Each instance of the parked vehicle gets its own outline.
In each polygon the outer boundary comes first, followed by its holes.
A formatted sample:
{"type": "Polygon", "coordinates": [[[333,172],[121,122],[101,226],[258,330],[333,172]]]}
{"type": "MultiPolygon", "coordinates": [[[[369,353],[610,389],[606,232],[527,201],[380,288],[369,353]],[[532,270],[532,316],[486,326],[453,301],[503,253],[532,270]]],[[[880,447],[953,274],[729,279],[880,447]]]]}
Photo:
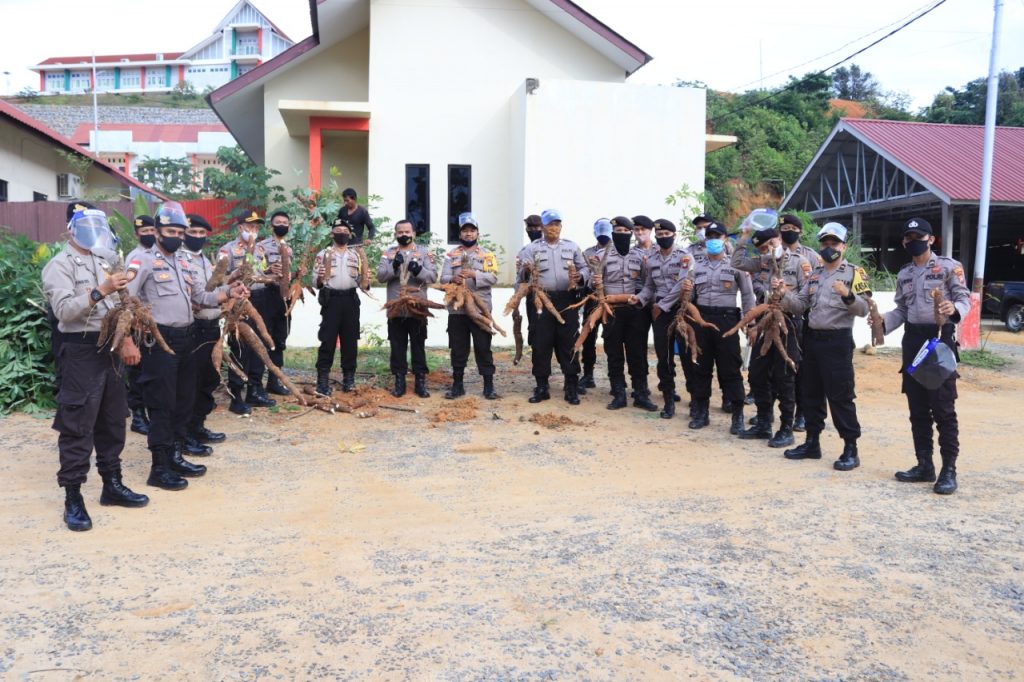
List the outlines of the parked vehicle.
{"type": "Polygon", "coordinates": [[[1024,326],[1024,282],[995,282],[988,284],[985,290],[983,308],[987,312],[996,316],[1005,323],[1007,330],[1014,332],[1020,332],[1024,326]]]}

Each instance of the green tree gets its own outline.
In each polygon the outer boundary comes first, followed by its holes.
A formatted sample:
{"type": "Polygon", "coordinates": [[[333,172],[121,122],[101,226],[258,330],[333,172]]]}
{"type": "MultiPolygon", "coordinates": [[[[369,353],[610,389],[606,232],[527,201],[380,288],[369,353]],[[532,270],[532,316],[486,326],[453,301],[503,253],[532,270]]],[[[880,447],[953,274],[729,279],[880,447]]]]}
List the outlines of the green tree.
{"type": "MultiPolygon", "coordinates": [[[[944,91],[936,95],[931,105],[922,110],[923,119],[929,122],[980,125],[984,123],[987,92],[987,78],[978,78],[967,83],[962,88],[946,87],[944,91]]],[[[1015,72],[1005,72],[999,73],[996,121],[997,125],[1008,126],[1024,126],[1024,67],[1015,72]]]]}
{"type": "Polygon", "coordinates": [[[842,66],[836,69],[832,75],[832,91],[836,98],[840,99],[858,101],[866,101],[872,99],[880,94],[878,82],[870,72],[862,71],[858,64],[851,64],[849,68],[842,66]]]}
{"type": "Polygon", "coordinates": [[[282,204],[287,200],[283,187],[272,181],[280,172],[254,163],[239,147],[220,147],[217,152],[217,161],[226,169],[210,168],[205,171],[204,184],[207,190],[217,198],[236,199],[241,206],[264,212],[273,204],[282,204]]]}
{"type": "Polygon", "coordinates": [[[198,179],[197,175],[190,161],[183,157],[178,159],[162,157],[163,158],[147,158],[138,164],[136,175],[140,180],[171,199],[184,200],[199,198],[200,194],[196,190],[198,179]]]}

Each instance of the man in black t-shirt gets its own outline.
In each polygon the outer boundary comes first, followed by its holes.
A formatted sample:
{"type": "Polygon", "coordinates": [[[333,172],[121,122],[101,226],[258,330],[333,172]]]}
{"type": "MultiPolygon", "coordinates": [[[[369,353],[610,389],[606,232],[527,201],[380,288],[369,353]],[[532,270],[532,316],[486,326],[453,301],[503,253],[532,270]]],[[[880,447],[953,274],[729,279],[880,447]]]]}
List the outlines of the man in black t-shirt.
{"type": "Polygon", "coordinates": [[[339,210],[337,217],[348,224],[351,234],[349,245],[358,255],[361,265],[361,276],[357,286],[365,291],[369,290],[370,283],[369,278],[370,269],[367,257],[363,248],[363,238],[364,230],[367,230],[367,240],[373,240],[376,236],[376,228],[367,210],[357,203],[357,194],[354,188],[347,188],[342,192],[343,205],[339,210]]]}

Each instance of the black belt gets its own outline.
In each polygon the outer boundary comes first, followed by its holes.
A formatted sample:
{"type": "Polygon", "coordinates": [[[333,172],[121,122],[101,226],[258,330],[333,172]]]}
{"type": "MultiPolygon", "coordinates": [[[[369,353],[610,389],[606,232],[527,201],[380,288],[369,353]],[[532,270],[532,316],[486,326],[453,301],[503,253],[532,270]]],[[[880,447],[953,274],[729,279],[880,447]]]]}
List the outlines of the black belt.
{"type": "Polygon", "coordinates": [[[60,332],[60,340],[64,343],[86,344],[94,346],[98,344],[99,338],[99,332],[74,332],[68,333],[60,332]]]}
{"type": "Polygon", "coordinates": [[[852,328],[847,328],[827,330],[821,330],[812,328],[808,326],[804,329],[805,334],[810,334],[822,337],[829,337],[852,336],[852,328]]]}
{"type": "Polygon", "coordinates": [[[166,339],[171,338],[185,338],[194,335],[194,325],[191,324],[183,327],[173,327],[162,325],[157,325],[158,329],[163,337],[166,339]]]}
{"type": "Polygon", "coordinates": [[[738,315],[740,311],[738,307],[730,307],[708,306],[698,305],[697,308],[703,314],[705,313],[715,315],[738,315]]]}
{"type": "Polygon", "coordinates": [[[250,298],[262,297],[264,295],[269,291],[266,285],[264,285],[258,289],[250,289],[250,298]]]}
{"type": "Polygon", "coordinates": [[[199,329],[219,329],[220,320],[218,319],[209,320],[196,318],[194,322],[195,327],[199,329]]]}
{"type": "MultiPolygon", "coordinates": [[[[938,325],[934,324],[920,324],[904,323],[907,330],[923,335],[931,337],[938,335],[939,329],[938,325]]],[[[945,334],[947,332],[952,333],[955,328],[955,324],[948,322],[943,326],[941,331],[945,334]]]]}
{"type": "Polygon", "coordinates": [[[323,290],[327,292],[328,296],[348,296],[355,297],[357,294],[357,286],[349,289],[333,289],[328,287],[324,287],[323,290]]]}

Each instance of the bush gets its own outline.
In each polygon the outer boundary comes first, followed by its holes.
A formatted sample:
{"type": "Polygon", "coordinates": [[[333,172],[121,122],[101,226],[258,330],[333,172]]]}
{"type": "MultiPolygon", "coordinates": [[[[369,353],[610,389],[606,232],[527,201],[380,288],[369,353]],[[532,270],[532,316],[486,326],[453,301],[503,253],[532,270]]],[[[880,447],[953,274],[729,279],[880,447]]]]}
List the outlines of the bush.
{"type": "Polygon", "coordinates": [[[0,412],[7,413],[13,410],[36,408],[52,408],[54,404],[54,367],[50,343],[50,328],[46,313],[41,283],[42,269],[54,252],[53,248],[35,242],[24,236],[1,232],[0,237],[0,288],[5,294],[0,300],[0,412]]]}

